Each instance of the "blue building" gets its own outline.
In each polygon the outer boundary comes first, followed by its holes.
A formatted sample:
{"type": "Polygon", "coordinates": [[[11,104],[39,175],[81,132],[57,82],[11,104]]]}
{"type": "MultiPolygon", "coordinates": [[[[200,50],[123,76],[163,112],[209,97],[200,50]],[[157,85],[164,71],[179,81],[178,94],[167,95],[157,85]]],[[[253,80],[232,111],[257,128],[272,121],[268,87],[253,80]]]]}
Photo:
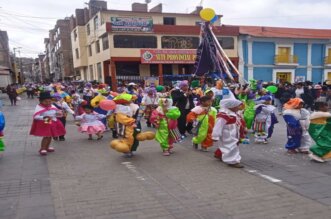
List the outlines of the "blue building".
{"type": "Polygon", "coordinates": [[[241,26],[238,45],[239,63],[239,70],[243,73],[245,80],[255,79],[258,80],[278,82],[293,82],[305,81],[322,82],[326,80],[331,80],[331,30],[306,29],[290,28],[260,27],[246,26],[241,26]]]}

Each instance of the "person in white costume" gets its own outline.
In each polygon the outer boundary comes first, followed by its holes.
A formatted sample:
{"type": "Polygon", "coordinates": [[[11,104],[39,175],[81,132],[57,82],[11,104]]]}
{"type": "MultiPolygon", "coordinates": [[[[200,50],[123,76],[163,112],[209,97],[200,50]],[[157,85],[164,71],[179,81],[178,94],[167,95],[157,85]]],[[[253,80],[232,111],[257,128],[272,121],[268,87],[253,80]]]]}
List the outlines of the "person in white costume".
{"type": "Polygon", "coordinates": [[[240,118],[237,113],[243,103],[236,99],[225,99],[220,101],[221,108],[219,113],[217,116],[216,124],[215,124],[212,135],[212,139],[217,142],[218,146],[222,153],[222,161],[232,167],[239,168],[245,167],[241,163],[240,165],[241,158],[238,145],[240,138],[240,130],[241,122],[240,118]]]}

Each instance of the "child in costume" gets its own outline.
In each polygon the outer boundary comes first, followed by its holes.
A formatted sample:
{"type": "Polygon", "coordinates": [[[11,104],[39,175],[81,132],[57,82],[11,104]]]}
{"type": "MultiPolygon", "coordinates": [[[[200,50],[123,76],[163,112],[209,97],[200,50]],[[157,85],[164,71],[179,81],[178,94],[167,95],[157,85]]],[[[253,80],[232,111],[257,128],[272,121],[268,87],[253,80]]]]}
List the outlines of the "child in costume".
{"type": "MultiPolygon", "coordinates": [[[[64,127],[66,126],[66,122],[67,114],[68,113],[72,114],[74,117],[75,113],[74,112],[68,105],[64,100],[62,96],[58,93],[55,93],[53,96],[53,97],[55,100],[53,103],[53,104],[58,110],[62,112],[62,114],[58,114],[58,118],[62,123],[64,127]]],[[[55,137],[54,140],[66,141],[65,140],[65,136],[63,135],[64,136],[55,137]]]]}
{"type": "Polygon", "coordinates": [[[116,124],[119,129],[117,133],[124,138],[120,139],[112,140],[110,144],[111,148],[112,148],[119,152],[124,153],[125,158],[130,158],[135,154],[133,154],[137,149],[139,145],[139,141],[150,140],[154,139],[155,135],[153,132],[141,132],[141,130],[137,128],[137,124],[140,121],[136,119],[139,112],[139,106],[133,103],[134,100],[133,95],[122,93],[115,97],[114,101],[116,104],[115,114],[115,118],[116,124]]]}
{"type": "Polygon", "coordinates": [[[158,97],[156,91],[154,87],[150,87],[149,89],[148,87],[147,93],[142,99],[141,105],[145,108],[144,116],[146,120],[147,127],[151,127],[150,118],[152,111],[157,108],[158,102],[158,97]]]}
{"type": "Polygon", "coordinates": [[[253,126],[253,130],[255,134],[255,142],[258,143],[262,143],[267,144],[268,142],[268,138],[271,138],[275,124],[278,123],[277,117],[275,115],[275,109],[276,109],[272,104],[272,97],[268,95],[265,95],[257,100],[256,102],[257,104],[254,108],[255,112],[255,116],[253,126]]]}
{"type": "Polygon", "coordinates": [[[33,116],[33,121],[32,126],[30,131],[30,135],[39,136],[37,137],[42,137],[41,146],[39,152],[41,156],[47,155],[48,152],[53,152],[55,151],[53,147],[49,147],[53,137],[64,136],[66,132],[64,127],[61,121],[56,117],[62,115],[62,111],[55,107],[52,103],[52,97],[49,92],[42,92],[39,96],[40,103],[36,106],[34,115],[33,116]]]}
{"type": "Polygon", "coordinates": [[[288,140],[285,147],[288,151],[288,153],[293,154],[298,152],[308,154],[309,148],[312,144],[312,141],[310,137],[308,132],[309,124],[309,118],[310,114],[309,111],[303,108],[304,104],[303,100],[299,98],[291,98],[284,106],[283,117],[287,125],[287,132],[288,140]]]}
{"type": "Polygon", "coordinates": [[[102,135],[105,130],[105,126],[104,125],[100,120],[105,118],[107,116],[100,114],[99,114],[93,111],[93,107],[89,105],[84,105],[86,106],[83,106],[85,113],[79,116],[76,116],[76,120],[80,120],[79,131],[83,133],[87,133],[89,136],[88,140],[93,140],[92,135],[97,135],[97,140],[103,139],[103,135],[102,135]]]}
{"type": "Polygon", "coordinates": [[[172,107],[173,102],[171,98],[160,98],[159,102],[159,106],[152,113],[151,118],[151,122],[157,129],[155,138],[160,144],[164,156],[168,156],[173,153],[173,144],[181,140],[181,136],[177,128],[177,120],[180,116],[180,110],[176,107],[172,107]]]}
{"type": "MultiPolygon", "coordinates": [[[[5,118],[2,112],[0,110],[0,158],[3,154],[5,149],[5,146],[3,140],[3,135],[4,137],[3,131],[5,127],[5,118]]],[[[1,109],[1,104],[0,107],[1,109]]]]}
{"type": "Polygon", "coordinates": [[[197,133],[195,133],[195,137],[193,137],[192,141],[195,148],[198,148],[198,144],[201,144],[201,149],[206,152],[208,147],[213,147],[212,133],[215,123],[217,111],[214,107],[211,106],[213,101],[211,97],[209,96],[204,96],[200,98],[200,104],[202,105],[194,107],[191,111],[187,116],[187,122],[193,122],[197,121],[197,133]]]}
{"type": "Polygon", "coordinates": [[[218,143],[219,148],[222,153],[222,161],[227,164],[231,167],[240,168],[244,167],[241,163],[240,165],[241,158],[238,145],[240,140],[240,134],[241,120],[237,113],[243,103],[236,99],[225,99],[220,102],[221,109],[217,117],[215,125],[212,134],[212,139],[218,143]]]}
{"type": "Polygon", "coordinates": [[[331,159],[331,114],[328,110],[328,104],[325,102],[316,102],[314,107],[315,111],[311,114],[310,118],[309,133],[312,138],[316,144],[311,147],[309,157],[313,160],[320,162],[324,162],[331,159]]]}

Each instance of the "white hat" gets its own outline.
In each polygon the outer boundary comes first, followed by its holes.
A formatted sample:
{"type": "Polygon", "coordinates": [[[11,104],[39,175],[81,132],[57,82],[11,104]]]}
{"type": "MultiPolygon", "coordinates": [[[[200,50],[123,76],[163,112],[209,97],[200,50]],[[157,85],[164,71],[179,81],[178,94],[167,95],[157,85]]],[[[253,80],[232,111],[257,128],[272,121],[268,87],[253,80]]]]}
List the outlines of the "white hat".
{"type": "Polygon", "coordinates": [[[135,86],[136,84],[132,82],[127,85],[131,86],[135,86]]]}
{"type": "Polygon", "coordinates": [[[231,99],[224,99],[220,101],[220,104],[222,108],[226,108],[228,109],[236,107],[241,105],[242,104],[244,103],[239,100],[230,98],[231,99]]]}

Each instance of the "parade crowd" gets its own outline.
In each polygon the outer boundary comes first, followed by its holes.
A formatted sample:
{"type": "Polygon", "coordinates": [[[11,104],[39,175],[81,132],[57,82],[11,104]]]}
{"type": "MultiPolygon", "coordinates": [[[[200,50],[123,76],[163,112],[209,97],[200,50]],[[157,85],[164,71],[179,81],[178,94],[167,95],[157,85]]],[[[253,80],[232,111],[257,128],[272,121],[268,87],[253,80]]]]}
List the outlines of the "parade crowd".
{"type": "MultiPolygon", "coordinates": [[[[51,144],[52,140],[59,141],[66,141],[66,120],[69,113],[73,116],[78,131],[86,135],[89,140],[101,140],[106,131],[110,132],[113,139],[110,143],[110,147],[123,154],[126,158],[131,158],[137,150],[140,141],[151,140],[155,139],[159,143],[163,156],[171,156],[174,152],[174,145],[192,134],[192,145],[194,149],[206,152],[214,145],[218,146],[213,156],[232,167],[242,168],[239,144],[249,144],[251,139],[260,144],[267,144],[281,115],[287,126],[287,140],[285,148],[289,154],[301,153],[306,154],[313,160],[317,162],[324,162],[331,159],[331,81],[315,84],[308,82],[274,84],[250,79],[249,83],[241,84],[232,83],[228,85],[221,80],[214,80],[210,78],[196,79],[179,81],[170,86],[159,86],[130,83],[124,83],[115,91],[105,84],[95,83],[56,83],[40,84],[28,83],[19,89],[14,85],[8,85],[7,93],[13,107],[19,99],[19,93],[26,92],[28,97],[32,99],[38,96],[39,102],[34,113],[30,134],[35,136],[42,137],[39,154],[44,156],[55,151],[51,144]]],[[[3,133],[5,120],[3,115],[0,111],[0,152],[4,152],[3,133]]]]}

